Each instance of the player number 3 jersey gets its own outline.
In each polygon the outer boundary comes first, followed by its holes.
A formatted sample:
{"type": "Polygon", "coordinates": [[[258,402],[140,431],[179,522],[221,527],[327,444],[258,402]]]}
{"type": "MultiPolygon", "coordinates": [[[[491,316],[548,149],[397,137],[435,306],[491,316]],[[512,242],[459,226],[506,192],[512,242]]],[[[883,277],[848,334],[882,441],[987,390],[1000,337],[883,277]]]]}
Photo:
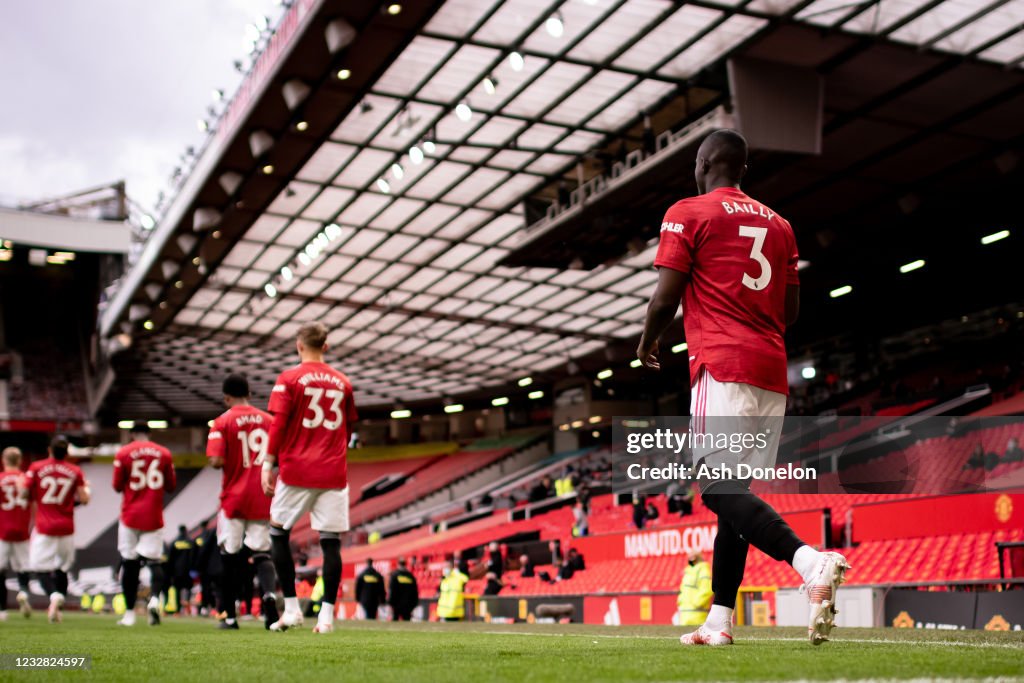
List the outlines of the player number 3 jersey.
{"type": "Polygon", "coordinates": [[[281,481],[290,486],[321,489],[344,489],[347,485],[347,465],[346,458],[350,427],[357,417],[350,380],[343,374],[324,363],[304,362],[280,375],[271,393],[268,407],[274,418],[269,452],[277,456],[281,481]]]}
{"type": "Polygon", "coordinates": [[[662,224],[660,242],[654,265],[673,269],[690,275],[683,297],[683,317],[690,362],[690,385],[696,381],[703,367],[718,381],[744,383],[787,395],[788,391],[786,354],[784,343],[786,286],[798,284],[797,266],[798,255],[794,233],[788,221],[736,188],[719,188],[703,195],[679,201],[669,209],[662,224]]]}
{"type": "Polygon", "coordinates": [[[135,441],[121,448],[115,458],[113,472],[113,488],[117,491],[123,493],[121,515],[121,522],[129,528],[140,531],[152,531],[163,527],[163,501],[165,492],[173,491],[176,485],[176,476],[170,451],[165,447],[150,441],[135,441]]]}
{"type": "Polygon", "coordinates": [[[232,407],[215,420],[208,437],[206,456],[223,458],[221,507],[228,518],[258,521],[270,519],[270,500],[262,491],[260,480],[260,470],[269,446],[272,416],[254,407],[246,405],[232,407]]]}

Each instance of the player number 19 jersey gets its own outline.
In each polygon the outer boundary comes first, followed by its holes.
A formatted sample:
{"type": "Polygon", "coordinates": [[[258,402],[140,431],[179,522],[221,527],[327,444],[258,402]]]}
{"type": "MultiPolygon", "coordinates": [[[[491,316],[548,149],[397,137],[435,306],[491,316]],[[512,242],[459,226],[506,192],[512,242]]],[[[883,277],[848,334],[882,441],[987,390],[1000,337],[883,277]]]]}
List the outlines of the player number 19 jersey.
{"type": "Polygon", "coordinates": [[[207,456],[223,458],[221,507],[228,518],[258,521],[269,519],[270,500],[262,491],[260,480],[260,470],[269,446],[269,437],[272,421],[271,415],[252,406],[240,405],[231,408],[216,419],[210,431],[207,444],[207,456]]]}

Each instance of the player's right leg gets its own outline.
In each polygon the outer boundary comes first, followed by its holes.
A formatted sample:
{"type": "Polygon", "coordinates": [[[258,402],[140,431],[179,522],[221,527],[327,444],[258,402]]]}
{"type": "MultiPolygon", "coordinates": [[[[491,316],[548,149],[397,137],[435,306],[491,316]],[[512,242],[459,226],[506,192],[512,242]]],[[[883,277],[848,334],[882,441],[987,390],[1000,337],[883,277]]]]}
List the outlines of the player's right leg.
{"type": "Polygon", "coordinates": [[[236,603],[239,592],[239,584],[242,571],[241,563],[242,559],[240,552],[242,547],[244,531],[244,521],[228,518],[222,509],[217,518],[217,536],[223,569],[222,589],[221,594],[225,619],[218,624],[218,628],[224,630],[238,630],[236,603]]]}
{"type": "Polygon", "coordinates": [[[248,520],[245,524],[245,538],[244,543],[252,552],[253,567],[259,586],[261,601],[261,611],[264,621],[265,628],[269,628],[280,619],[276,597],[277,576],[271,555],[272,547],[269,522],[248,520]]]}
{"type": "Polygon", "coordinates": [[[269,630],[278,632],[302,625],[303,617],[296,593],[295,580],[295,566],[290,543],[290,530],[310,508],[317,494],[315,490],[285,485],[279,478],[271,505],[271,521],[270,532],[273,562],[284,596],[284,610],[279,619],[270,625],[269,630]]]}
{"type": "Polygon", "coordinates": [[[29,599],[30,593],[29,583],[30,579],[29,569],[30,565],[30,545],[28,541],[11,543],[10,566],[17,574],[18,585],[19,589],[16,598],[20,611],[25,618],[30,618],[32,612],[29,599]]]}
{"type": "Polygon", "coordinates": [[[134,626],[136,622],[135,606],[138,594],[139,580],[142,563],[138,551],[139,533],[119,522],[118,531],[118,551],[121,557],[121,579],[122,593],[125,599],[125,613],[116,624],[128,627],[134,626]]]}
{"type": "Polygon", "coordinates": [[[729,645],[733,644],[732,631],[733,614],[738,591],[742,583],[749,544],[740,537],[729,523],[720,518],[718,522],[718,530],[714,543],[712,578],[712,585],[714,599],[705,621],[696,631],[681,636],[680,642],[685,645],[729,645]]]}
{"type": "Polygon", "coordinates": [[[48,620],[52,623],[59,623],[62,618],[61,612],[64,602],[64,595],[58,591],[55,573],[62,567],[61,550],[63,537],[49,536],[36,532],[31,536],[29,552],[30,557],[29,562],[45,592],[49,597],[48,620]]]}
{"type": "Polygon", "coordinates": [[[341,579],[342,567],[340,534],[349,530],[349,507],[348,488],[340,490],[325,490],[318,495],[311,508],[311,527],[319,533],[323,559],[324,595],[314,633],[332,633],[336,601],[341,579]]]}

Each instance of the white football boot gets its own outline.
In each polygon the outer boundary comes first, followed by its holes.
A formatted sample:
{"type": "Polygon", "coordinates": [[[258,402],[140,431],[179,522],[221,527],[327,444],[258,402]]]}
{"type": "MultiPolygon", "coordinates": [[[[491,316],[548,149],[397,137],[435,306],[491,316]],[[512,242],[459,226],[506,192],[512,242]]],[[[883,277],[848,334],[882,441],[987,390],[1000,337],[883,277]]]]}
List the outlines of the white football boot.
{"type": "Polygon", "coordinates": [[[719,631],[708,629],[705,625],[701,625],[698,629],[690,633],[680,636],[680,643],[683,645],[705,645],[714,646],[729,645],[733,644],[733,638],[730,629],[719,631]]]}
{"type": "Polygon", "coordinates": [[[809,601],[808,637],[811,645],[819,645],[828,640],[831,631],[835,626],[835,617],[838,612],[835,605],[838,588],[845,580],[845,572],[851,568],[843,555],[835,552],[824,552],[812,574],[812,578],[804,585],[809,601]]]}
{"type": "Polygon", "coordinates": [[[291,612],[286,609],[279,620],[270,625],[269,630],[278,632],[282,632],[295,627],[302,626],[304,618],[301,612],[291,612]]]}

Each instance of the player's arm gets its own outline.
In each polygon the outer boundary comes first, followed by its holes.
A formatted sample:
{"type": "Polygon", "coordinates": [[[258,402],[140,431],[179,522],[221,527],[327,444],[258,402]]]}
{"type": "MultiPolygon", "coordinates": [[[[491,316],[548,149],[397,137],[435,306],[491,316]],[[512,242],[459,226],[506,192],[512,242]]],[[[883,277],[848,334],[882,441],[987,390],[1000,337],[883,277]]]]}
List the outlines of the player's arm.
{"type": "Polygon", "coordinates": [[[670,267],[660,267],[658,283],[649,303],[642,336],[637,351],[637,356],[645,366],[654,369],[661,369],[657,356],[658,340],[672,322],[679,307],[683,292],[689,279],[689,273],[680,271],[670,267]]]}
{"type": "Polygon", "coordinates": [[[91,499],[91,490],[87,480],[84,479],[84,476],[79,475],[77,488],[76,489],[76,501],[78,505],[87,505],[91,499]]]}
{"type": "Polygon", "coordinates": [[[800,302],[799,275],[799,256],[794,233],[787,221],[788,232],[791,242],[789,246],[789,255],[786,266],[786,282],[784,318],[787,326],[791,325],[796,322],[799,314],[800,302]]]}
{"type": "Polygon", "coordinates": [[[276,482],[276,475],[277,455],[281,447],[290,415],[293,406],[292,389],[283,377],[279,377],[277,382],[272,389],[268,405],[268,410],[273,416],[269,432],[269,443],[264,459],[261,472],[261,482],[265,495],[272,498],[276,482]]]}
{"type": "Polygon", "coordinates": [[[170,452],[166,451],[163,458],[164,462],[164,488],[165,492],[173,492],[176,487],[176,471],[173,464],[173,458],[170,452]]]}
{"type": "Polygon", "coordinates": [[[224,465],[224,459],[226,446],[222,426],[215,421],[208,435],[206,453],[210,466],[216,469],[221,469],[224,465]]]}
{"type": "Polygon", "coordinates": [[[120,493],[124,492],[126,475],[124,464],[119,454],[115,459],[113,463],[112,486],[116,493],[120,493]]]}

